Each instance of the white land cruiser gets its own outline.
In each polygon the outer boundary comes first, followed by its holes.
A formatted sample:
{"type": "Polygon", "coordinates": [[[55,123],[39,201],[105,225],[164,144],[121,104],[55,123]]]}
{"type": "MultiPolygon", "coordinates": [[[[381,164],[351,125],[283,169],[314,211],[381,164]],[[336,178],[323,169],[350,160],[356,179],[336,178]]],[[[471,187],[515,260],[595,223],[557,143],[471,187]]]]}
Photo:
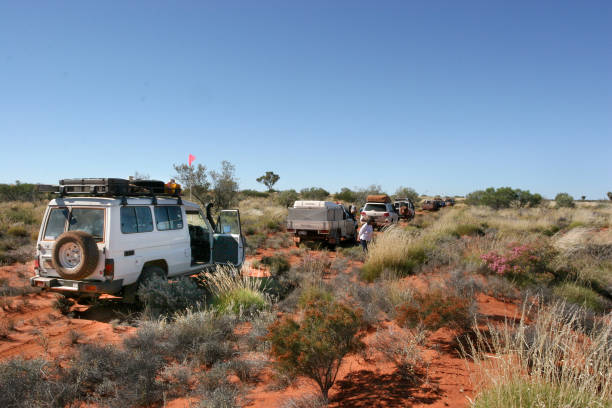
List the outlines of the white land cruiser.
{"type": "Polygon", "coordinates": [[[222,210],[215,224],[212,219],[208,205],[205,215],[197,204],[184,200],[177,194],[173,197],[163,195],[163,182],[161,195],[148,188],[149,194],[144,196],[141,189],[132,190],[133,185],[122,179],[79,179],[80,187],[74,188],[60,184],[60,197],[49,201],[38,236],[35,263],[35,276],[30,280],[33,286],[77,296],[105,293],[132,296],[139,284],[154,275],[169,277],[191,274],[218,264],[230,264],[240,267],[244,260],[244,239],[242,235],[238,210],[222,210]]]}

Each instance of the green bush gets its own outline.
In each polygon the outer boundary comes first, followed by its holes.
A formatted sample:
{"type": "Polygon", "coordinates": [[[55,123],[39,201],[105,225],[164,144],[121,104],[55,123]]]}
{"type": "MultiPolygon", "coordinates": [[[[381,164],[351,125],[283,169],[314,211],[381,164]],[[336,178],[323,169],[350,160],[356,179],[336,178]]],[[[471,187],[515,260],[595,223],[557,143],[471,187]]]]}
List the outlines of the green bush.
{"type": "Polygon", "coordinates": [[[610,307],[610,303],[608,302],[601,296],[591,289],[578,285],[574,283],[566,282],[554,288],[553,293],[571,303],[583,306],[593,311],[601,313],[606,311],[610,307]]]}
{"type": "Polygon", "coordinates": [[[357,199],[357,193],[348,188],[344,187],[339,190],[341,191],[334,194],[334,199],[338,201],[342,201],[346,203],[354,203],[357,199]]]}
{"type": "Polygon", "coordinates": [[[284,207],[288,207],[293,206],[295,201],[296,201],[300,198],[298,194],[295,190],[291,189],[290,190],[286,190],[278,192],[276,196],[276,201],[281,205],[284,207]]]}
{"type": "Polygon", "coordinates": [[[556,204],[558,208],[564,207],[571,208],[575,206],[573,197],[567,193],[560,193],[556,195],[555,200],[556,204]]]}
{"type": "Polygon", "coordinates": [[[246,311],[251,314],[258,311],[262,310],[267,307],[267,301],[262,293],[248,288],[236,288],[219,295],[215,298],[213,303],[221,313],[230,312],[236,314],[246,311]]]}
{"type": "Polygon", "coordinates": [[[508,208],[512,205],[516,205],[522,207],[531,207],[539,205],[542,200],[542,195],[535,193],[531,193],[527,190],[513,189],[510,187],[501,187],[496,189],[491,187],[484,190],[478,190],[468,194],[466,197],[466,203],[472,205],[481,205],[488,206],[495,209],[504,208],[508,208]]]}
{"type": "Polygon", "coordinates": [[[328,392],[335,381],[342,359],[348,354],[358,351],[363,348],[363,343],[357,334],[361,325],[360,314],[343,304],[331,301],[317,300],[307,304],[303,311],[303,318],[299,321],[288,318],[275,322],[270,326],[267,338],[271,345],[271,353],[276,359],[278,368],[283,372],[293,375],[302,375],[310,378],[316,382],[320,389],[324,399],[328,400],[328,392]]]}
{"type": "Polygon", "coordinates": [[[283,273],[289,270],[291,266],[289,261],[286,256],[280,255],[276,255],[272,256],[265,256],[261,258],[261,263],[268,266],[270,270],[271,275],[275,276],[283,273]]]}

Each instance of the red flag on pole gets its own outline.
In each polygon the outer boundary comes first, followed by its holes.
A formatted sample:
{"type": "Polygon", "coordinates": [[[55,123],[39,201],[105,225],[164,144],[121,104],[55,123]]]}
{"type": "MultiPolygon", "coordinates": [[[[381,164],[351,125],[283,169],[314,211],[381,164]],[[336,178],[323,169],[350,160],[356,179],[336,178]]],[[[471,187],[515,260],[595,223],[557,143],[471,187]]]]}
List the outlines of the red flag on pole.
{"type": "Polygon", "coordinates": [[[189,166],[191,166],[193,161],[197,158],[191,154],[189,154],[188,158],[188,162],[189,166]]]}

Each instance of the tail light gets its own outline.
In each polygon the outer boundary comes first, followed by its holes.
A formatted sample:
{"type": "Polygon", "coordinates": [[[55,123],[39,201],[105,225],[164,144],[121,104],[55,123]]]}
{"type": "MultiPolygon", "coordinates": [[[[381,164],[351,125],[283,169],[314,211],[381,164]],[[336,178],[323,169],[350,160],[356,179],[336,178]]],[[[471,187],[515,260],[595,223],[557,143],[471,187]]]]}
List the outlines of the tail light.
{"type": "Polygon", "coordinates": [[[37,256],[34,261],[34,270],[37,274],[38,273],[40,268],[40,264],[39,257],[37,256]]]}
{"type": "Polygon", "coordinates": [[[329,232],[329,230],[319,230],[318,232],[321,234],[328,234],[329,232]]]}
{"type": "Polygon", "coordinates": [[[385,217],[389,217],[390,214],[387,212],[382,215],[385,217]]]}
{"type": "Polygon", "coordinates": [[[112,280],[114,277],[114,260],[112,259],[105,259],[104,272],[104,277],[108,279],[108,280],[112,280]]]}
{"type": "Polygon", "coordinates": [[[365,212],[361,212],[361,213],[362,216],[366,216],[366,213],[365,212]]]}
{"type": "Polygon", "coordinates": [[[295,229],[293,229],[287,228],[286,231],[289,232],[295,232],[295,229]]]}

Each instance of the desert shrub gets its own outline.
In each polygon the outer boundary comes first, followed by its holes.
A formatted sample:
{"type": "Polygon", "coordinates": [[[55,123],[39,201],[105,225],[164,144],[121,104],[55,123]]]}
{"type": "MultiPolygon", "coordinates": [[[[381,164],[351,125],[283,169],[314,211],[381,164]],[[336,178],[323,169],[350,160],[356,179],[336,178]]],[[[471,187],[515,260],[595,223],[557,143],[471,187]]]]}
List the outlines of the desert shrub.
{"type": "Polygon", "coordinates": [[[459,224],[452,230],[451,234],[458,238],[462,236],[473,236],[484,235],[487,227],[486,225],[466,224],[459,224]]]}
{"type": "Polygon", "coordinates": [[[473,299],[468,298],[455,294],[444,288],[437,288],[424,293],[418,293],[414,294],[413,299],[405,303],[398,308],[397,321],[402,326],[406,326],[411,328],[422,327],[429,330],[436,330],[442,327],[448,327],[460,331],[465,331],[469,329],[474,321],[475,309],[475,304],[473,299]]]}
{"type": "Polygon", "coordinates": [[[305,188],[300,191],[300,195],[302,199],[309,200],[324,200],[331,194],[323,188],[317,187],[311,187],[309,188],[305,188]]]}
{"type": "Polygon", "coordinates": [[[268,328],[276,318],[276,313],[269,312],[265,311],[253,316],[250,321],[251,325],[251,329],[246,336],[246,343],[249,350],[254,351],[262,351],[267,350],[269,344],[265,341],[265,337],[268,332],[268,328]]]}
{"type": "Polygon", "coordinates": [[[339,190],[341,191],[334,194],[334,199],[337,201],[341,201],[347,203],[351,203],[355,202],[357,198],[357,194],[349,188],[344,187],[339,190]]]}
{"type": "Polygon", "coordinates": [[[366,255],[360,246],[352,246],[348,247],[343,247],[337,248],[337,251],[343,256],[349,259],[356,261],[365,261],[366,255]]]}
{"type": "Polygon", "coordinates": [[[269,192],[264,192],[250,189],[240,190],[240,195],[245,198],[249,198],[253,197],[258,198],[266,198],[269,196],[269,192]]]}
{"type": "Polygon", "coordinates": [[[254,234],[246,238],[247,249],[248,253],[253,255],[257,252],[256,250],[260,248],[263,248],[266,241],[266,236],[263,234],[254,234]]]}
{"type": "Polygon", "coordinates": [[[15,225],[11,227],[7,230],[7,234],[16,237],[26,237],[29,235],[29,231],[23,226],[19,225],[15,225]]]}
{"type": "Polygon", "coordinates": [[[153,354],[146,350],[140,350],[134,349],[122,350],[110,345],[87,344],[82,346],[71,363],[70,367],[63,380],[73,384],[78,384],[79,399],[92,402],[109,401],[111,406],[120,403],[126,406],[145,404],[150,404],[160,399],[163,386],[157,377],[163,366],[163,358],[159,355],[153,354]]]}
{"type": "Polygon", "coordinates": [[[64,315],[67,315],[70,311],[71,307],[74,303],[74,301],[62,295],[58,295],[56,299],[53,303],[53,308],[59,311],[64,315]]]}
{"type": "Polygon", "coordinates": [[[610,306],[610,302],[589,288],[577,285],[577,284],[569,282],[565,282],[553,289],[553,293],[567,301],[567,302],[583,306],[595,312],[605,312],[610,306]]]}
{"type": "Polygon", "coordinates": [[[557,385],[542,383],[535,383],[526,379],[521,379],[491,387],[480,393],[472,405],[473,408],[494,408],[496,407],[503,408],[542,407],[564,407],[581,408],[604,407],[608,405],[601,405],[601,400],[597,397],[569,387],[561,387],[557,385]]]}
{"type": "Polygon", "coordinates": [[[475,329],[476,339],[466,347],[465,357],[475,362],[481,377],[475,388],[482,390],[476,396],[476,407],[523,407],[527,406],[608,407],[612,396],[612,349],[611,334],[612,326],[604,318],[588,330],[581,326],[585,312],[579,308],[568,308],[562,303],[544,306],[540,300],[536,304],[527,306],[518,322],[510,320],[501,325],[488,324],[485,330],[475,329]]]}
{"type": "Polygon", "coordinates": [[[68,384],[64,386],[56,381],[57,372],[49,362],[39,359],[25,360],[20,357],[0,362],[0,406],[8,408],[55,407],[62,406],[72,399],[71,388],[68,384]]]}
{"type": "Polygon", "coordinates": [[[230,367],[230,363],[217,363],[211,367],[209,371],[205,373],[200,383],[198,393],[201,397],[198,407],[205,408],[231,408],[238,407],[236,400],[240,393],[238,386],[228,380],[230,367]]]}
{"type": "Polygon", "coordinates": [[[240,358],[236,358],[229,362],[229,369],[234,372],[237,377],[243,382],[252,382],[256,380],[267,363],[263,360],[248,360],[240,358]]]}
{"type": "Polygon", "coordinates": [[[368,251],[363,269],[362,278],[370,282],[377,278],[386,268],[401,276],[413,273],[415,269],[426,262],[425,247],[408,232],[396,227],[391,227],[378,236],[369,246],[368,251]]]}
{"type": "Polygon", "coordinates": [[[379,328],[376,333],[373,344],[373,348],[380,353],[390,362],[394,364],[396,368],[403,378],[409,380],[413,383],[417,383],[422,374],[423,362],[420,347],[424,345],[426,338],[425,331],[417,329],[407,333],[390,326],[386,328],[379,328]]]}
{"type": "Polygon", "coordinates": [[[172,282],[165,277],[155,276],[145,282],[138,290],[138,298],[145,306],[148,313],[154,315],[166,314],[198,305],[200,302],[205,303],[205,292],[190,277],[181,277],[172,282]]]}
{"type": "Polygon", "coordinates": [[[239,271],[232,267],[228,266],[218,266],[214,273],[206,272],[200,276],[205,281],[213,296],[213,303],[218,310],[223,313],[231,313],[238,314],[243,313],[249,315],[264,309],[268,306],[268,299],[263,290],[260,279],[242,275],[239,271]]]}
{"type": "Polygon", "coordinates": [[[556,254],[552,248],[544,246],[538,246],[531,244],[524,244],[512,243],[508,245],[505,253],[501,254],[495,251],[491,251],[480,256],[487,268],[498,275],[507,277],[515,280],[520,284],[527,282],[531,283],[536,279],[538,274],[551,272],[549,265],[552,259],[556,254]]]}
{"type": "Polygon", "coordinates": [[[327,401],[320,395],[312,394],[303,396],[295,397],[290,398],[283,402],[280,408],[324,408],[328,406],[327,401]]]}
{"type": "Polygon", "coordinates": [[[299,200],[299,195],[295,190],[291,189],[290,190],[286,190],[278,192],[276,196],[276,200],[278,204],[279,204],[286,208],[294,205],[295,201],[299,200]]]}
{"type": "Polygon", "coordinates": [[[556,206],[560,208],[564,207],[571,208],[575,206],[573,197],[567,193],[560,193],[555,196],[555,198],[556,206]]]}
{"type": "Polygon", "coordinates": [[[278,275],[283,273],[289,270],[291,266],[286,256],[280,255],[276,255],[272,256],[265,256],[261,258],[261,263],[268,266],[272,275],[278,275]]]}
{"type": "Polygon", "coordinates": [[[308,285],[302,289],[298,301],[298,305],[303,308],[310,304],[310,303],[320,301],[329,303],[329,302],[333,301],[334,297],[333,293],[325,287],[321,285],[308,285]]]}
{"type": "Polygon", "coordinates": [[[155,323],[151,326],[139,329],[137,336],[125,341],[130,348],[152,350],[159,350],[159,353],[169,355],[180,361],[191,359],[203,364],[210,366],[216,363],[230,358],[233,354],[234,329],[236,324],[236,318],[231,315],[221,315],[209,310],[189,310],[176,314],[174,320],[168,324],[163,321],[155,323]]]}
{"type": "Polygon", "coordinates": [[[319,387],[324,399],[328,400],[328,391],[334,383],[342,360],[348,354],[359,350],[364,346],[357,334],[362,323],[359,314],[346,305],[331,301],[320,300],[311,302],[304,307],[302,320],[298,321],[288,318],[273,323],[269,330],[268,339],[271,344],[271,353],[276,359],[278,368],[282,371],[296,375],[303,375],[315,381],[319,387]]]}
{"type": "Polygon", "coordinates": [[[542,200],[542,196],[536,193],[532,194],[527,190],[513,189],[509,187],[501,187],[496,189],[491,187],[484,190],[480,190],[469,193],[466,197],[466,203],[472,205],[481,205],[488,206],[495,209],[508,208],[514,205],[520,207],[531,207],[539,205],[542,200]]]}
{"type": "Polygon", "coordinates": [[[408,187],[398,187],[398,188],[395,193],[395,197],[398,198],[406,198],[411,199],[413,203],[417,203],[419,200],[419,196],[417,192],[412,188],[408,187]]]}
{"type": "Polygon", "coordinates": [[[422,241],[417,241],[407,232],[399,228],[392,227],[382,233],[369,245],[365,263],[362,269],[362,278],[367,281],[371,282],[378,278],[384,270],[389,270],[399,276],[404,276],[415,273],[418,268],[427,262],[426,247],[422,241]]]}

